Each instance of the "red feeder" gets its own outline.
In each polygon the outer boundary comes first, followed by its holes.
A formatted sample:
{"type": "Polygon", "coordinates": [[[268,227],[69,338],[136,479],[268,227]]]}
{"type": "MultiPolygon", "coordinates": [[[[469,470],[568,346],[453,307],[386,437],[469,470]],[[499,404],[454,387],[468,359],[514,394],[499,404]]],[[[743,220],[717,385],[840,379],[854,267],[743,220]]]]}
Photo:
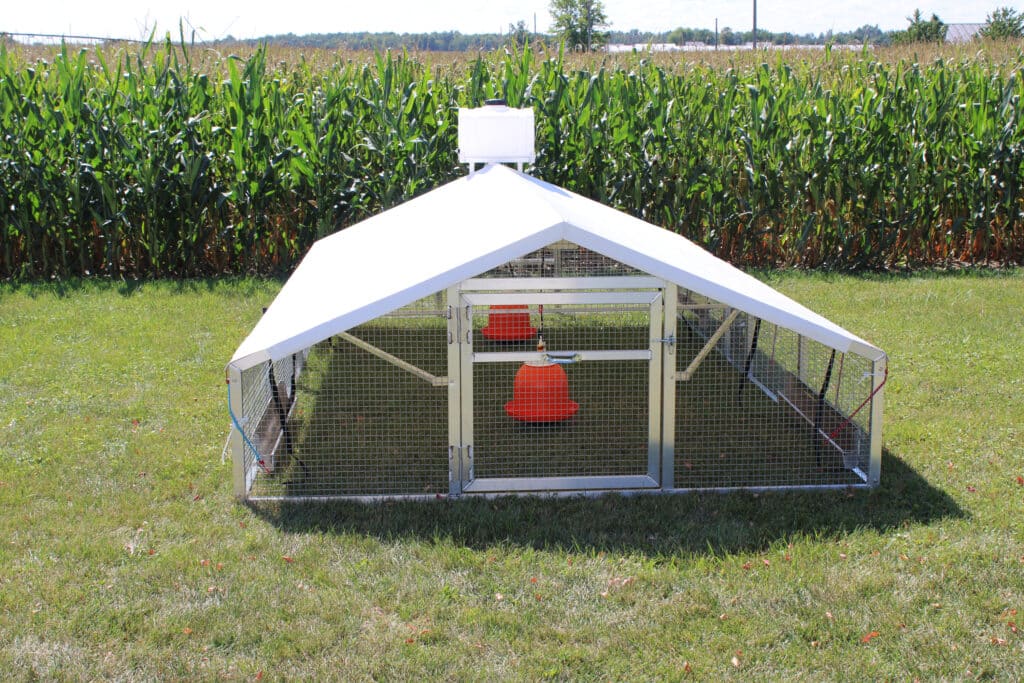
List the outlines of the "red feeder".
{"type": "Polygon", "coordinates": [[[530,316],[528,306],[524,305],[495,305],[491,307],[488,319],[488,325],[481,330],[482,334],[489,339],[497,341],[516,341],[530,339],[536,334],[536,328],[530,327],[530,316]]]}
{"type": "Polygon", "coordinates": [[[514,380],[513,399],[505,404],[505,411],[510,417],[524,422],[537,423],[563,421],[573,416],[578,410],[579,404],[570,400],[567,375],[560,364],[542,362],[523,363],[518,371],[514,380]]]}

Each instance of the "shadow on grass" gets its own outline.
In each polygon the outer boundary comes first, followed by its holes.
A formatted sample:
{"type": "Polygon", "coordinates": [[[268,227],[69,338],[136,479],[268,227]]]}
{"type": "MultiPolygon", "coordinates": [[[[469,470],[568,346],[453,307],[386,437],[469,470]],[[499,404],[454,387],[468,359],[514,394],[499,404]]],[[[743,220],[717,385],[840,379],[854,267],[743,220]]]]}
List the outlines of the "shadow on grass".
{"type": "Polygon", "coordinates": [[[658,556],[680,553],[719,554],[763,550],[794,537],[837,538],[861,528],[883,532],[906,526],[965,516],[964,512],[946,493],[934,487],[906,463],[886,451],[883,460],[882,484],[877,490],[710,494],[552,498],[508,497],[493,499],[465,498],[454,502],[361,504],[346,502],[252,504],[255,513],[288,533],[320,532],[363,535],[388,540],[407,538],[429,541],[443,538],[471,548],[504,545],[589,552],[639,552],[658,556]]]}

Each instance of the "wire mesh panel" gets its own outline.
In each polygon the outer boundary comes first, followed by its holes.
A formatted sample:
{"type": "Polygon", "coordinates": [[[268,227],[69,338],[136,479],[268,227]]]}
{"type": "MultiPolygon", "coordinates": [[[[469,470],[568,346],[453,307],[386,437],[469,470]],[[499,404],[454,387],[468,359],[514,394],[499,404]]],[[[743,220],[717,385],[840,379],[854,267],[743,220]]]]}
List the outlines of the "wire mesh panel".
{"type": "Polygon", "coordinates": [[[438,298],[431,297],[313,346],[295,385],[295,401],[287,424],[291,447],[288,453],[279,448],[274,468],[257,467],[251,498],[276,497],[411,495],[448,493],[447,376],[447,307],[438,308],[438,298]]]}
{"type": "Polygon", "coordinates": [[[480,275],[484,278],[496,278],[509,277],[526,278],[549,277],[603,277],[644,275],[640,271],[609,257],[567,241],[559,241],[544,248],[531,252],[480,275]]]}
{"type": "Polygon", "coordinates": [[[852,353],[841,354],[800,334],[566,242],[559,242],[330,338],[290,357],[231,373],[236,492],[253,499],[281,498],[426,496],[535,491],[669,490],[874,485],[879,480],[881,407],[876,362],[852,353]]]}
{"type": "Polygon", "coordinates": [[[871,395],[873,375],[870,361],[850,354],[842,354],[792,332],[685,291],[680,293],[678,331],[675,442],[675,487],[680,488],[852,485],[865,484],[870,456],[869,414],[856,409],[871,395]]]}
{"type": "Polygon", "coordinates": [[[551,304],[541,305],[522,304],[527,309],[474,307],[472,385],[473,473],[475,479],[615,477],[647,476],[649,471],[650,363],[649,304],[551,304]],[[501,340],[485,333],[495,327],[496,316],[528,314],[535,334],[525,339],[501,340]],[[535,353],[540,335],[546,345],[545,353],[535,353]]]}

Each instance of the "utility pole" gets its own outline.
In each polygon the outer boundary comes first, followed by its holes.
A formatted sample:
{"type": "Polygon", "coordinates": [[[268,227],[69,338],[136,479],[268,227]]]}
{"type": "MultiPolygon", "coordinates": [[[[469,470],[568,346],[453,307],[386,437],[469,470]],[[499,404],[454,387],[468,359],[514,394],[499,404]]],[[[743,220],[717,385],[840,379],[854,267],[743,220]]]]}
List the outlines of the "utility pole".
{"type": "Polygon", "coordinates": [[[718,50],[719,42],[718,22],[718,18],[716,16],[715,21],[715,30],[714,47],[716,51],[718,50]]]}
{"type": "Polygon", "coordinates": [[[756,50],[757,48],[757,0],[753,0],[753,49],[756,50]]]}

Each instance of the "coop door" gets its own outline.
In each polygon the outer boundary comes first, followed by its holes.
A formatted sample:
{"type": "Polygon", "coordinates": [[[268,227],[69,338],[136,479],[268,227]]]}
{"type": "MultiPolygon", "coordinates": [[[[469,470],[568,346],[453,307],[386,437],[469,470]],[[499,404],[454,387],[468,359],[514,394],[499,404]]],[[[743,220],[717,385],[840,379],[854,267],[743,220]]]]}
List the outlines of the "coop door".
{"type": "MultiPolygon", "coordinates": [[[[529,292],[461,292],[459,316],[464,322],[459,338],[459,443],[453,458],[453,490],[466,493],[635,489],[659,487],[661,463],[662,290],[612,291],[560,291],[553,288],[529,292]],[[547,348],[538,350],[541,338],[547,348]]],[[[478,286],[499,287],[492,280],[478,286]]],[[[544,279],[530,282],[543,287],[544,279]]],[[[522,280],[508,286],[523,287],[522,280]]]]}

